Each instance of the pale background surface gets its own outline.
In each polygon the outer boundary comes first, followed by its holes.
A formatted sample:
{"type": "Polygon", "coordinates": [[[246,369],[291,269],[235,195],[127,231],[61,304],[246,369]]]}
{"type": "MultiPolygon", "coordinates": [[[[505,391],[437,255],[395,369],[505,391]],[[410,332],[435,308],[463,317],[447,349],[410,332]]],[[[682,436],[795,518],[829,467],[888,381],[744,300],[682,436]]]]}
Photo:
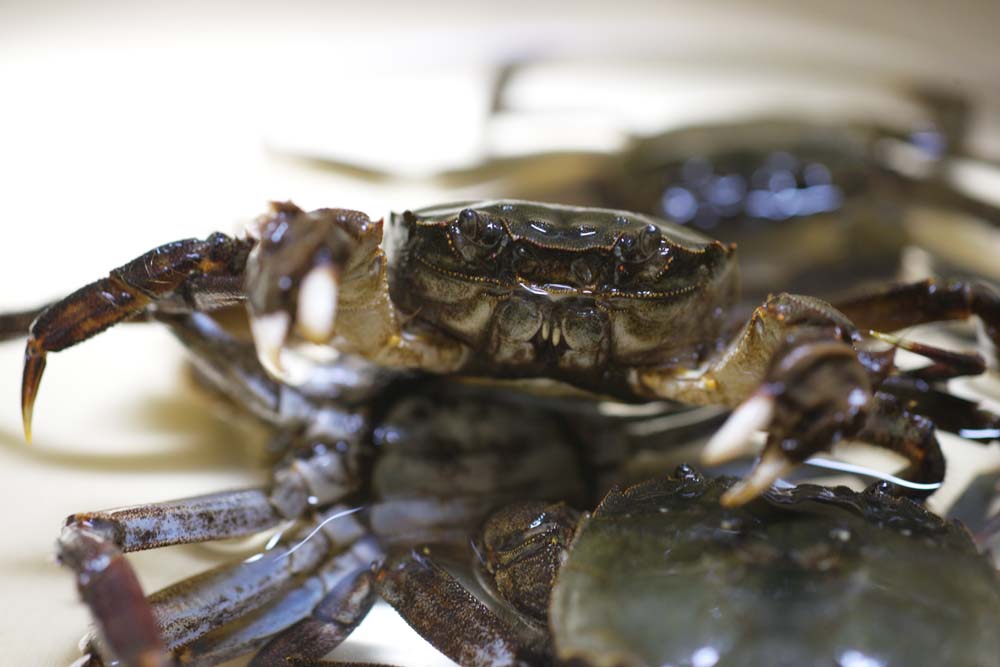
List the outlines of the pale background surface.
{"type": "MultiPolygon", "coordinates": [[[[470,164],[485,146],[503,145],[502,130],[482,131],[492,61],[566,55],[584,64],[528,79],[517,92],[521,105],[551,107],[568,98],[586,111],[541,133],[553,145],[566,139],[553,129],[575,128],[597,146],[614,146],[620,127],[649,131],[673,113],[704,117],[718,110],[720,87],[732,92],[770,66],[793,65],[799,78],[831,75],[864,86],[908,73],[968,90],[986,104],[1000,101],[1000,60],[995,40],[1000,7],[995,3],[850,2],[808,10],[790,1],[773,3],[629,3],[611,11],[606,3],[582,3],[569,15],[560,3],[504,2],[482,11],[454,1],[419,8],[409,3],[369,3],[368,8],[324,3],[169,3],[169,8],[127,3],[0,3],[0,183],[4,215],[0,240],[0,307],[28,307],[64,294],[162,241],[229,230],[260,212],[267,199],[293,199],[305,207],[337,205],[378,213],[455,198],[418,182],[388,185],[358,182],[275,157],[264,146],[326,148],[367,164],[404,173],[470,164]],[[686,66],[727,65],[723,70],[736,84],[719,83],[705,94],[686,66]]],[[[74,511],[173,498],[261,482],[267,473],[256,465],[263,435],[229,424],[183,386],[181,351],[165,332],[154,328],[122,327],[52,359],[36,409],[35,444],[23,444],[17,408],[22,347],[15,342],[0,347],[0,495],[7,510],[0,559],[0,644],[3,664],[68,665],[88,621],[67,573],[57,570],[50,553],[62,518],[74,511]]],[[[338,656],[415,665],[443,662],[383,606],[338,656]]],[[[218,561],[220,549],[187,546],[134,557],[144,584],[150,591],[218,561]]],[[[996,115],[981,116],[981,145],[997,154],[996,115]]],[[[981,461],[998,456],[996,447],[971,453],[981,461]]]]}

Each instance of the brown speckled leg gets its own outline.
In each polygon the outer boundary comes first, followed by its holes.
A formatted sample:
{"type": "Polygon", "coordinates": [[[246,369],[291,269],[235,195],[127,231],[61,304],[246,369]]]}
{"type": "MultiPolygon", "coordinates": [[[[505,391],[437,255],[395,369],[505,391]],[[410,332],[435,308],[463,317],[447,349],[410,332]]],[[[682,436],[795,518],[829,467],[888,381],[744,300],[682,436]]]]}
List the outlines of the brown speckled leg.
{"type": "MultiPolygon", "coordinates": [[[[218,629],[272,603],[282,603],[282,595],[295,589],[316,592],[316,585],[306,585],[312,577],[319,577],[319,591],[342,576],[344,569],[356,570],[368,567],[382,556],[377,546],[364,538],[366,530],[354,516],[354,510],[340,506],[326,510],[253,557],[221,566],[172,585],[145,598],[130,568],[114,542],[80,524],[70,526],[61,542],[63,560],[77,571],[80,590],[96,618],[102,646],[107,653],[130,667],[172,664],[166,652],[180,649],[218,629]],[[337,557],[325,567],[332,554],[337,557]]],[[[277,618],[287,618],[289,601],[278,605],[277,618]]],[[[274,625],[276,616],[272,615],[266,622],[274,625]]]]}
{"type": "Polygon", "coordinates": [[[1000,348],[1000,292],[983,282],[968,282],[949,280],[938,281],[933,279],[912,283],[895,285],[886,289],[838,302],[835,307],[843,313],[861,330],[894,331],[919,324],[937,321],[963,320],[973,316],[980,317],[991,340],[1000,348]]]}
{"type": "Polygon", "coordinates": [[[393,606],[413,629],[448,657],[464,667],[530,667],[552,663],[546,647],[534,642],[475,598],[455,579],[426,555],[413,551],[389,559],[378,572],[377,578],[380,595],[393,606]]]}

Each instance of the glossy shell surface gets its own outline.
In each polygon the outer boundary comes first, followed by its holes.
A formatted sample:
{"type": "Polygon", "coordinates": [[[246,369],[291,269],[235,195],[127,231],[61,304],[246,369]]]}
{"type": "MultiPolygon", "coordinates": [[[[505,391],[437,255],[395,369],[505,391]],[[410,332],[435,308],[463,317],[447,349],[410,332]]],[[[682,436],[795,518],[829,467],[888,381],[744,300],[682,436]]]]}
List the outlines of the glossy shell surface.
{"type": "Polygon", "coordinates": [[[394,215],[390,225],[390,293],[395,304],[414,319],[463,342],[473,350],[476,373],[497,376],[546,376],[567,380],[580,386],[613,385],[625,366],[656,364],[690,365],[715,349],[725,323],[723,316],[738,297],[738,273],[733,248],[677,225],[648,216],[626,212],[506,200],[452,205],[394,215]]]}
{"type": "Polygon", "coordinates": [[[718,498],[732,481],[707,480],[693,473],[610,492],[590,518],[583,521],[558,579],[551,602],[550,621],[559,657],[574,664],[610,666],[685,666],[893,667],[996,666],[1000,650],[1000,583],[996,572],[976,551],[963,528],[933,516],[908,500],[894,499],[875,491],[863,493],[805,485],[790,491],[775,491],[741,508],[723,509],[718,498]]]}

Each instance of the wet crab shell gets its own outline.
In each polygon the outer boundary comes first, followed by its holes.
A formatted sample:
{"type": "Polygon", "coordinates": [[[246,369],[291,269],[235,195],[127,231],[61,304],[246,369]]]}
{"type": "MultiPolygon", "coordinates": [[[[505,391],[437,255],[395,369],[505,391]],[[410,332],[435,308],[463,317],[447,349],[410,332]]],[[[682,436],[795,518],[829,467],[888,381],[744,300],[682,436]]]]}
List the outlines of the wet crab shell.
{"type": "Polygon", "coordinates": [[[910,501],[892,498],[874,489],[864,493],[805,485],[789,491],[775,491],[741,508],[723,509],[717,500],[733,480],[707,480],[695,473],[612,491],[589,518],[582,521],[551,597],[550,624],[559,661],[577,665],[708,667],[715,665],[758,667],[762,665],[805,667],[978,666],[996,665],[1000,651],[1000,579],[958,524],[946,523],[910,501]]]}

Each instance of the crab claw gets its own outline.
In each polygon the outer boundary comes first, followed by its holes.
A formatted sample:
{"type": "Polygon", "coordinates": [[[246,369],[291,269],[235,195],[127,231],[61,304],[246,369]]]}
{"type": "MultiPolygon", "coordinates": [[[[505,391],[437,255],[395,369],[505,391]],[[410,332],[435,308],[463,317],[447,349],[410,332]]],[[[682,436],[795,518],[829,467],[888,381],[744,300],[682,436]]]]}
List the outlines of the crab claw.
{"type": "Polygon", "coordinates": [[[750,445],[755,432],[766,429],[773,417],[775,410],[775,398],[766,392],[757,392],[737,407],[722,426],[705,445],[701,455],[702,462],[707,465],[718,465],[750,453],[750,445]]]}
{"type": "Polygon", "coordinates": [[[798,464],[784,456],[778,449],[766,448],[757,463],[748,475],[728,489],[720,499],[722,505],[728,507],[736,507],[747,503],[767,491],[781,477],[795,468],[798,464]]]}
{"type": "Polygon", "coordinates": [[[250,316],[250,325],[258,358],[261,364],[271,375],[280,377],[284,371],[282,363],[281,354],[288,338],[290,327],[290,318],[287,313],[280,311],[267,314],[250,316]]]}
{"type": "Polygon", "coordinates": [[[311,269],[302,280],[299,290],[296,323],[297,332],[306,340],[315,344],[326,344],[333,338],[337,306],[339,277],[336,270],[330,264],[321,264],[311,269]]]}
{"type": "MultiPolygon", "coordinates": [[[[737,407],[720,429],[716,432],[703,449],[701,459],[706,465],[717,465],[748,454],[752,451],[751,442],[755,433],[767,429],[776,412],[776,398],[765,390],[759,390],[737,407]]],[[[769,489],[776,480],[794,468],[797,464],[782,454],[777,448],[767,447],[756,465],[747,477],[734,485],[721,497],[722,505],[731,507],[745,504],[769,489]]]]}
{"type": "Polygon", "coordinates": [[[259,242],[247,260],[246,287],[251,326],[260,361],[272,375],[293,383],[297,371],[290,366],[308,366],[310,362],[327,360],[332,354],[330,345],[337,334],[336,327],[342,280],[352,281],[368,275],[371,262],[378,252],[382,229],[381,222],[373,222],[363,213],[341,209],[323,209],[307,212],[290,203],[273,203],[271,212],[259,220],[256,232],[259,242]]]}

